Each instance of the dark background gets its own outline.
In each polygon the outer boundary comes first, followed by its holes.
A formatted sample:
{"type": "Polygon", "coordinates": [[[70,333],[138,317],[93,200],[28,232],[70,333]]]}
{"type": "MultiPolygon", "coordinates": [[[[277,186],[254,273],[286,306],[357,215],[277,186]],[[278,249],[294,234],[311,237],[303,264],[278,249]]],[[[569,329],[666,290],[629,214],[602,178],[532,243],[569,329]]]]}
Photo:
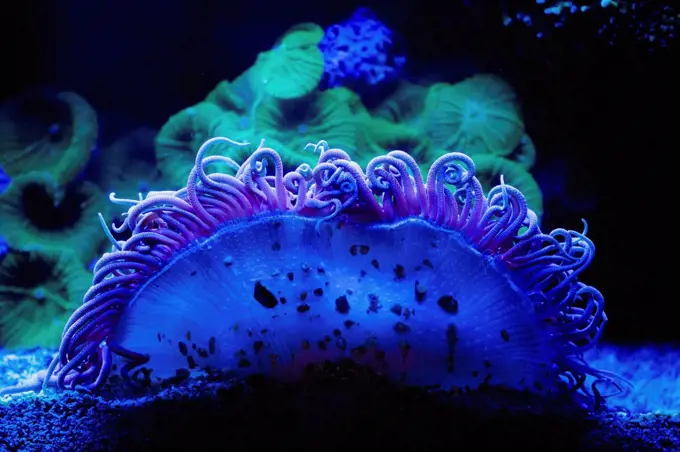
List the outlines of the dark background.
{"type": "MultiPolygon", "coordinates": [[[[674,283],[677,251],[677,194],[671,184],[678,180],[673,165],[678,147],[680,127],[677,49],[650,49],[621,32],[612,45],[597,36],[591,23],[567,26],[539,41],[531,30],[501,26],[501,3],[488,0],[467,8],[462,1],[430,2],[401,0],[384,4],[364,2],[403,36],[408,45],[410,74],[440,73],[454,81],[479,70],[499,73],[515,87],[523,103],[527,129],[537,145],[539,159],[533,173],[543,182],[546,195],[544,230],[559,227],[581,230],[581,217],[587,218],[597,250],[595,261],[581,279],[603,291],[610,320],[605,336],[608,341],[667,341],[680,339],[675,303],[679,302],[674,283]]],[[[267,48],[292,24],[311,20],[325,27],[348,17],[359,4],[353,2],[248,0],[214,2],[145,0],[53,1],[22,0],[3,8],[0,23],[2,53],[0,102],[39,84],[79,92],[100,112],[104,137],[113,136],[139,124],[160,127],[169,116],[203,98],[221,80],[234,78],[252,64],[258,52],[267,48]]]]}

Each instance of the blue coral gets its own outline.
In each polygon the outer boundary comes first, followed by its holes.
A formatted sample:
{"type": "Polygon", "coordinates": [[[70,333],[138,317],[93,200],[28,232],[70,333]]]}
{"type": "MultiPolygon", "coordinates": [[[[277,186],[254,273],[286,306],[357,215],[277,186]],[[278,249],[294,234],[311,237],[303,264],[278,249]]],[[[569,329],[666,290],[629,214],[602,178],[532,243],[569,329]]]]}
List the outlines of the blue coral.
{"type": "Polygon", "coordinates": [[[8,187],[11,181],[10,177],[6,174],[1,166],[0,167],[0,195],[8,187]]]}
{"type": "Polygon", "coordinates": [[[406,59],[394,33],[367,8],[360,8],[347,20],[329,27],[319,45],[324,55],[324,78],[327,88],[342,86],[351,88],[360,93],[369,92],[380,85],[387,84],[396,80],[401,75],[406,59]]]}
{"type": "MultiPolygon", "coordinates": [[[[0,167],[0,194],[2,194],[9,185],[11,181],[10,177],[3,171],[2,167],[0,167]]],[[[0,259],[9,251],[9,247],[5,239],[0,235],[0,259]]]]}
{"type": "Polygon", "coordinates": [[[520,25],[534,30],[538,39],[549,36],[553,30],[570,27],[578,34],[583,35],[588,29],[588,24],[595,24],[594,30],[599,37],[606,39],[609,45],[613,45],[625,36],[646,44],[650,50],[667,47],[675,40],[679,18],[677,7],[669,6],[668,2],[658,2],[598,0],[561,1],[555,0],[536,0],[535,5],[518,7],[513,5],[514,9],[506,8],[503,21],[505,26],[520,25]]]}

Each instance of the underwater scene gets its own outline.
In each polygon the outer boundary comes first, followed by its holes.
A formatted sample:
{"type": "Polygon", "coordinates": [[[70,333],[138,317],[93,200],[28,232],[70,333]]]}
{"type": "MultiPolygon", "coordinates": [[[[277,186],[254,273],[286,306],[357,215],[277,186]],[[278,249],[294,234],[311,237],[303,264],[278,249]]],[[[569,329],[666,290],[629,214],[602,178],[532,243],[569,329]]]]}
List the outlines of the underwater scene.
{"type": "Polygon", "coordinates": [[[6,79],[0,86],[0,451],[265,450],[399,450],[680,451],[680,322],[673,311],[677,293],[673,151],[678,148],[680,3],[668,1],[599,0],[327,2],[252,0],[248,2],[27,1],[12,5],[0,30],[6,79]]]}

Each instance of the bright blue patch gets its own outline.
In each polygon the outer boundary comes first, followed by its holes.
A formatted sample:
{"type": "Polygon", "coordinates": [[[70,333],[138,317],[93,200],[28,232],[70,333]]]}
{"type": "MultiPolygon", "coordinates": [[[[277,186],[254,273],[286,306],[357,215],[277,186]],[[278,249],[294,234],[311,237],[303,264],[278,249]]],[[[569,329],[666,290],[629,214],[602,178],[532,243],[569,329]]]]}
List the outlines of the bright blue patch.
{"type": "Polygon", "coordinates": [[[653,412],[674,415],[680,414],[680,386],[678,382],[680,378],[680,348],[667,346],[655,347],[634,347],[609,346],[597,348],[588,352],[585,357],[589,364],[595,367],[615,372],[630,382],[634,386],[628,394],[609,398],[607,405],[628,410],[633,413],[644,413],[653,412]]]}
{"type": "Polygon", "coordinates": [[[1,259],[8,253],[9,249],[9,247],[7,243],[3,237],[1,235],[0,238],[0,259],[1,259]]]}
{"type": "Polygon", "coordinates": [[[406,58],[393,33],[384,23],[380,22],[368,8],[360,8],[346,21],[331,26],[327,29],[319,46],[324,55],[324,79],[329,88],[342,86],[351,88],[361,93],[366,91],[378,85],[396,80],[401,74],[406,58]]]}
{"type": "Polygon", "coordinates": [[[11,179],[4,171],[2,167],[0,165],[0,194],[10,185],[11,179]]]}

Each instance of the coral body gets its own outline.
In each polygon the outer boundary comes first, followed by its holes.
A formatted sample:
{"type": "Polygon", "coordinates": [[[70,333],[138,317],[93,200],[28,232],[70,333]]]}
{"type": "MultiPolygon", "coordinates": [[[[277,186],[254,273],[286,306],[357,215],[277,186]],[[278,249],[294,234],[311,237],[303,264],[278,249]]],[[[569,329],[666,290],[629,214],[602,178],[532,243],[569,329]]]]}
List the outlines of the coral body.
{"type": "Polygon", "coordinates": [[[435,147],[447,150],[456,150],[472,156],[480,154],[489,154],[507,157],[522,141],[525,134],[524,125],[516,96],[511,87],[500,78],[489,74],[479,74],[453,85],[442,83],[430,87],[425,103],[423,131],[431,138],[435,147]]]}
{"type": "Polygon", "coordinates": [[[0,348],[15,349],[38,346],[45,347],[56,347],[59,343],[63,324],[79,305],[80,301],[90,285],[91,277],[76,254],[68,248],[63,249],[22,251],[10,250],[4,258],[0,258],[0,348]]]}
{"type": "Polygon", "coordinates": [[[253,68],[251,83],[263,91],[267,95],[280,100],[288,100],[299,99],[315,90],[320,82],[324,72],[324,60],[318,45],[324,32],[317,24],[300,24],[289,29],[271,50],[260,54],[253,68]]]}
{"type": "Polygon", "coordinates": [[[5,237],[11,248],[19,250],[44,249],[58,250],[66,248],[74,250],[85,262],[101,252],[99,226],[96,216],[98,212],[105,212],[109,207],[97,185],[86,181],[71,183],[64,187],[59,185],[49,173],[40,171],[26,173],[13,179],[8,189],[0,195],[0,234],[5,237]]]}
{"type": "Polygon", "coordinates": [[[10,101],[0,109],[0,162],[9,176],[15,177],[31,171],[43,171],[49,173],[56,184],[60,187],[75,179],[85,167],[95,146],[98,135],[98,125],[96,113],[85,99],[73,92],[61,92],[55,93],[48,90],[38,90],[26,94],[10,101]]]}
{"type": "Polygon", "coordinates": [[[406,58],[399,47],[394,33],[367,8],[359,8],[349,20],[331,26],[327,29],[319,46],[324,55],[324,72],[326,84],[330,87],[345,86],[364,94],[379,85],[395,81],[401,76],[406,58]]]}
{"type": "Polygon", "coordinates": [[[318,142],[321,152],[317,166],[303,165],[285,174],[280,156],[262,143],[241,166],[225,156],[205,156],[211,145],[233,141],[215,137],[201,146],[184,190],[151,193],[143,200],[113,200],[130,207],[124,222],[114,231],[132,230],[131,238],[119,242],[96,263],[93,285],[65,327],[59,354],[49,367],[44,385],[97,390],[106,382],[115,360],[121,360],[116,370],[128,382],[150,384],[200,369],[220,369],[242,375],[263,372],[282,377],[298,377],[306,365],[348,358],[409,384],[475,388],[492,384],[543,392],[581,388],[587,374],[606,379],[614,377],[585,363],[581,355],[598,341],[606,321],[603,297],[597,290],[576,280],[593,257],[594,245],[583,233],[561,229],[542,233],[521,192],[508,185],[497,186],[484,196],[471,158],[459,153],[446,154],[435,161],[424,179],[414,158],[398,150],[372,160],[364,171],[343,151],[318,142]],[[206,173],[205,168],[214,162],[231,166],[236,174],[206,173]]]}

